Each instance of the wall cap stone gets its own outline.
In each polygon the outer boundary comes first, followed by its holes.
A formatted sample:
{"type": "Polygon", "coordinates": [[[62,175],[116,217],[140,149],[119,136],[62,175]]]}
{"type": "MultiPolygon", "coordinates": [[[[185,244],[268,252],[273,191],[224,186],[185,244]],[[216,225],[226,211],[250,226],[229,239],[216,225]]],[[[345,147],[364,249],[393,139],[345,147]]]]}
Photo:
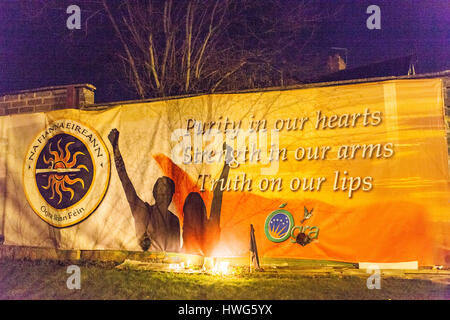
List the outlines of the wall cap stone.
{"type": "Polygon", "coordinates": [[[81,84],[72,84],[66,85],[52,86],[36,88],[27,89],[14,91],[2,92],[1,91],[0,96],[13,95],[15,95],[27,93],[35,93],[43,91],[53,91],[63,89],[74,86],[76,89],[81,88],[86,88],[92,91],[96,91],[96,87],[91,84],[87,83],[83,83],[81,84]]]}

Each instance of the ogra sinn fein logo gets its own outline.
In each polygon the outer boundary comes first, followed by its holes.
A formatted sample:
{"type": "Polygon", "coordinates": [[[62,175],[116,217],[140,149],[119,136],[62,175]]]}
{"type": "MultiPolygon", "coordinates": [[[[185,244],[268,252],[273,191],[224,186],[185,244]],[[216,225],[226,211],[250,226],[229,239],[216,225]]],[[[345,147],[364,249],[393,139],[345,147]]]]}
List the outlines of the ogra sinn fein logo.
{"type": "Polygon", "coordinates": [[[50,225],[61,228],[71,226],[87,218],[98,206],[104,197],[110,179],[110,160],[108,151],[99,135],[92,129],[78,122],[72,120],[62,119],[49,124],[32,142],[27,152],[23,172],[25,193],[28,201],[35,213],[50,225]]]}
{"type": "Polygon", "coordinates": [[[268,239],[273,242],[279,243],[291,238],[291,242],[304,246],[310,243],[314,240],[318,238],[319,231],[319,227],[302,225],[304,222],[312,217],[313,208],[310,211],[304,206],[304,215],[298,226],[294,225],[294,219],[292,214],[283,208],[288,204],[282,204],[280,208],[270,213],[267,217],[265,223],[265,234],[268,239]]]}

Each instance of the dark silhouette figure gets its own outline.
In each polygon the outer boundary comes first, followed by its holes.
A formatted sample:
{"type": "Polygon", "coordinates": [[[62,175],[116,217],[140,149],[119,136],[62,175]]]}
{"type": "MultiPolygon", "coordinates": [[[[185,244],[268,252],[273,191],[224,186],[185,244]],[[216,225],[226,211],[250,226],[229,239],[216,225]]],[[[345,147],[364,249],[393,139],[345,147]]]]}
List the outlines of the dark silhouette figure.
{"type": "Polygon", "coordinates": [[[175,191],[175,185],[172,179],[164,176],[157,179],[153,189],[153,194],[155,201],[155,205],[150,205],[139,198],[133,185],[126,171],[124,163],[118,146],[119,132],[117,129],[112,129],[108,136],[113,148],[116,168],[130,206],[135,222],[136,235],[140,245],[143,250],[176,252],[180,251],[180,226],[178,217],[170,211],[168,209],[175,191]]]}
{"type": "Polygon", "coordinates": [[[184,217],[183,226],[183,251],[187,253],[198,254],[210,256],[212,251],[217,244],[220,238],[220,219],[223,194],[221,187],[226,185],[230,168],[229,166],[231,154],[231,148],[226,149],[227,146],[224,144],[225,163],[218,183],[214,187],[209,220],[207,217],[207,212],[205,204],[199,193],[195,192],[191,192],[186,199],[183,208],[184,217]]]}

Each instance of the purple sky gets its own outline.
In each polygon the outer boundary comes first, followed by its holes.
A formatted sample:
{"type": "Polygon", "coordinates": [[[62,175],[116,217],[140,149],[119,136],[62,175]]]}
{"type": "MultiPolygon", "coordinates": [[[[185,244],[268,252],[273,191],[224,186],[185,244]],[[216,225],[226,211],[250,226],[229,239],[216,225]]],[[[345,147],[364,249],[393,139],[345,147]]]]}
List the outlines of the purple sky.
{"type": "MultiPolygon", "coordinates": [[[[105,26],[86,38],[83,30],[74,35],[65,26],[66,10],[55,10],[51,12],[53,20],[31,23],[25,21],[22,14],[17,8],[17,0],[0,0],[0,92],[46,86],[88,82],[94,84],[98,89],[96,93],[96,102],[102,102],[135,98],[131,93],[127,92],[119,82],[122,77],[119,69],[105,62],[110,61],[115,43],[111,42],[110,29],[105,20],[105,26]],[[77,39],[72,46],[62,45],[60,38],[72,36],[77,39]],[[55,32],[42,31],[51,29],[55,32]]],[[[344,6],[339,19],[323,26],[317,45],[324,49],[331,47],[343,47],[348,49],[348,67],[353,67],[378,61],[414,53],[417,57],[416,71],[420,73],[433,72],[450,69],[450,0],[444,0],[371,0],[335,0],[344,6]],[[381,30],[367,30],[366,25],[366,8],[373,3],[381,8],[381,30]]],[[[69,3],[76,4],[77,0],[69,3]]]]}
{"type": "Polygon", "coordinates": [[[432,72],[450,69],[450,1],[446,0],[421,1],[415,0],[381,0],[359,0],[347,1],[339,1],[345,5],[342,17],[336,24],[335,30],[328,29],[326,34],[331,46],[345,47],[349,49],[349,67],[352,67],[394,57],[415,53],[418,60],[417,66],[418,72],[432,72]],[[365,13],[367,7],[372,4],[378,5],[381,10],[381,30],[370,30],[366,28],[366,20],[369,15],[365,13]]]}

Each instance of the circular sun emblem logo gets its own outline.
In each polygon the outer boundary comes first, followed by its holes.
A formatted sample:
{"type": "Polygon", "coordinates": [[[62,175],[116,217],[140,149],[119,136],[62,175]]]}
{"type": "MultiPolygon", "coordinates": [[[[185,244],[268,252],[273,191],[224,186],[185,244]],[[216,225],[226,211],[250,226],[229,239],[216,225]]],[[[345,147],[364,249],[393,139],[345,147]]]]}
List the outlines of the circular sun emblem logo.
{"type": "Polygon", "coordinates": [[[288,239],[290,235],[290,231],[294,224],[294,220],[291,213],[287,211],[282,209],[278,209],[269,214],[265,222],[265,232],[266,236],[270,241],[275,242],[282,242],[288,239]]]}
{"type": "Polygon", "coordinates": [[[28,151],[24,166],[24,183],[25,193],[32,208],[43,220],[53,226],[61,228],[71,226],[87,218],[97,207],[103,198],[109,182],[110,170],[110,163],[109,154],[100,136],[91,129],[77,122],[68,120],[59,120],[52,123],[36,137],[28,151]]]}

